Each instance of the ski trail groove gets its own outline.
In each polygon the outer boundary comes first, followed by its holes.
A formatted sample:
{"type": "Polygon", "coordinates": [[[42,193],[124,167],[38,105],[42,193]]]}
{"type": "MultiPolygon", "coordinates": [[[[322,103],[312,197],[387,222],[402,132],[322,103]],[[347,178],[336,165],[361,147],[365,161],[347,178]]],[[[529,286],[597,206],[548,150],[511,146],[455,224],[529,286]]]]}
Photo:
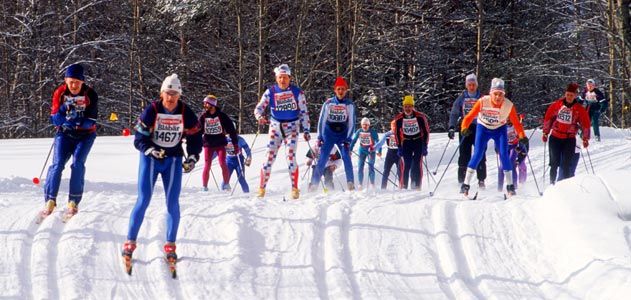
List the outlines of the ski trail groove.
{"type": "Polygon", "coordinates": [[[353,264],[353,258],[351,253],[350,244],[350,230],[351,226],[350,221],[353,207],[356,201],[357,200],[352,200],[345,206],[342,215],[340,232],[340,236],[342,252],[342,267],[350,283],[351,293],[353,299],[361,299],[361,291],[357,282],[355,275],[353,264]]]}
{"type": "Polygon", "coordinates": [[[327,281],[326,258],[327,260],[326,249],[326,238],[325,234],[326,230],[328,205],[324,204],[319,207],[318,215],[314,221],[313,238],[311,248],[311,256],[314,273],[314,278],[317,288],[319,299],[329,299],[327,281]]]}
{"type": "Polygon", "coordinates": [[[55,211],[40,224],[35,233],[33,240],[33,245],[31,249],[31,257],[30,261],[33,281],[32,280],[33,299],[59,299],[59,288],[57,282],[59,275],[57,271],[58,257],[58,247],[61,236],[60,229],[62,225],[60,218],[57,216],[59,212],[55,211]],[[44,256],[37,256],[38,253],[44,253],[44,256]]]}

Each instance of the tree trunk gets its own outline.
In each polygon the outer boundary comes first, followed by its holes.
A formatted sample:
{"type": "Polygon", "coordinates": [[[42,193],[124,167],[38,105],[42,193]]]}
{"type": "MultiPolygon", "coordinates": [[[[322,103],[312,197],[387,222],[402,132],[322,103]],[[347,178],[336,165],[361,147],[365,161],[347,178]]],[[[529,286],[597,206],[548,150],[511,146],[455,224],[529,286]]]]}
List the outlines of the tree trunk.
{"type": "Polygon", "coordinates": [[[255,100],[258,101],[263,93],[262,89],[263,81],[263,73],[264,63],[263,59],[264,41],[264,24],[263,26],[264,19],[263,19],[265,11],[265,0],[259,0],[258,21],[258,81],[257,86],[258,98],[255,100]]]}
{"type": "Polygon", "coordinates": [[[477,26],[476,52],[476,68],[475,73],[478,78],[480,77],[481,60],[482,50],[482,37],[483,15],[484,17],[483,8],[483,4],[482,0],[477,0],[478,19],[477,26]]]}
{"type": "Polygon", "coordinates": [[[607,36],[608,40],[609,52],[609,76],[610,80],[609,89],[609,100],[611,108],[609,112],[609,119],[612,120],[613,119],[613,115],[615,100],[614,94],[615,76],[615,44],[614,37],[616,33],[614,18],[614,5],[613,0],[608,0],[608,9],[607,13],[608,19],[609,34],[607,36]]]}
{"type": "Polygon", "coordinates": [[[335,23],[336,33],[336,76],[340,76],[341,62],[341,23],[340,21],[341,17],[340,4],[340,0],[336,0],[335,5],[335,17],[336,25],[335,23]]]}
{"type": "Polygon", "coordinates": [[[237,75],[238,79],[238,100],[239,104],[238,123],[238,132],[240,135],[242,131],[243,109],[243,92],[244,94],[243,85],[243,44],[242,37],[241,14],[241,5],[240,0],[235,0],[236,12],[237,29],[238,49],[238,68],[239,70],[237,75]]]}

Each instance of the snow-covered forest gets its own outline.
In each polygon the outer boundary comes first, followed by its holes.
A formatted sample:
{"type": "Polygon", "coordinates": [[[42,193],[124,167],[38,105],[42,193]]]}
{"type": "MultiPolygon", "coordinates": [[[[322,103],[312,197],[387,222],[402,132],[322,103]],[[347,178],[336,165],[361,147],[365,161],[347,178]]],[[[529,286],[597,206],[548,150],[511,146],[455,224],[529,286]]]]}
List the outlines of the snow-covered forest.
{"type": "Polygon", "coordinates": [[[29,1],[3,1],[0,19],[0,138],[49,137],[53,131],[48,121],[51,93],[62,80],[63,68],[78,61],[86,67],[87,82],[99,93],[100,134],[117,134],[133,122],[146,102],[157,96],[161,80],[170,73],[178,73],[184,82],[184,99],[200,110],[203,97],[209,93],[217,95],[224,110],[230,115],[238,116],[241,133],[252,133],[255,127],[251,112],[265,86],[273,81],[272,68],[283,62],[293,68],[294,81],[306,91],[313,119],[326,96],[330,95],[334,76],[341,75],[349,79],[353,96],[362,115],[378,120],[377,126],[383,126],[399,108],[401,97],[408,92],[416,95],[418,109],[429,114],[432,130],[445,130],[447,121],[446,112],[461,89],[467,73],[478,73],[482,92],[487,92],[492,77],[501,77],[507,80],[507,96],[516,102],[520,111],[528,113],[527,125],[537,125],[547,103],[559,97],[567,83],[573,81],[583,84],[587,78],[594,78],[610,99],[610,112],[602,121],[609,124],[609,118],[619,127],[626,127],[629,121],[626,100],[630,98],[631,36],[629,17],[629,0],[413,1],[332,0],[328,1],[224,0],[151,0],[105,1],[101,0],[29,1]],[[111,113],[117,113],[118,121],[110,120],[111,113]]]}

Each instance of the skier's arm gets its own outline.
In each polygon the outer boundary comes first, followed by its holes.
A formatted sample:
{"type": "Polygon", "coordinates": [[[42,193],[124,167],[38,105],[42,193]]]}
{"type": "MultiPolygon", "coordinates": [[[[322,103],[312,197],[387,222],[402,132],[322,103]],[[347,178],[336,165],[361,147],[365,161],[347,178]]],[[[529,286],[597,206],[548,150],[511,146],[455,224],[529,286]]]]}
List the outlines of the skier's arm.
{"type": "Polygon", "coordinates": [[[377,131],[375,129],[371,129],[371,136],[373,144],[373,148],[377,149],[375,147],[375,145],[380,142],[379,137],[377,131]]]}
{"type": "Polygon", "coordinates": [[[347,129],[347,140],[350,140],[353,134],[356,120],[355,107],[354,103],[352,103],[348,105],[349,116],[347,122],[348,120],[347,129]]]}
{"type": "Polygon", "coordinates": [[[89,89],[88,93],[88,97],[90,102],[85,111],[80,125],[78,126],[82,129],[89,129],[95,126],[98,116],[98,95],[93,89],[89,89]]]}
{"type": "Polygon", "coordinates": [[[520,139],[525,137],[526,135],[524,131],[523,125],[521,123],[517,114],[515,106],[512,106],[511,110],[509,114],[509,118],[514,127],[517,134],[520,139]]]}
{"type": "Polygon", "coordinates": [[[239,148],[244,150],[245,152],[247,157],[251,157],[251,150],[249,146],[243,137],[239,136],[238,139],[239,143],[239,148]]]}
{"type": "Polygon", "coordinates": [[[269,104],[270,98],[270,91],[268,88],[261,97],[260,101],[258,103],[255,108],[254,113],[256,119],[258,120],[264,116],[265,109],[266,109],[269,104]]]}
{"type": "Polygon", "coordinates": [[[463,118],[460,129],[461,131],[469,127],[480,111],[482,101],[477,101],[469,113],[463,118]]]}
{"type": "Polygon", "coordinates": [[[151,103],[149,103],[139,117],[136,126],[135,125],[134,144],[135,148],[144,154],[150,148],[156,146],[151,139],[151,135],[153,134],[153,126],[155,122],[156,117],[156,113],[155,113],[151,103]]]}
{"type": "Polygon", "coordinates": [[[326,127],[326,120],[323,118],[329,113],[327,113],[329,104],[328,106],[329,101],[327,99],[322,106],[317,127],[317,137],[319,140],[323,140],[324,128],[325,125],[326,127]]]}
{"type": "Polygon", "coordinates": [[[360,130],[362,129],[358,129],[354,134],[350,145],[350,151],[353,151],[354,147],[355,144],[359,136],[360,130]]]}
{"type": "Polygon", "coordinates": [[[301,121],[302,129],[301,127],[301,132],[305,133],[310,131],[310,123],[307,104],[306,103],[306,99],[304,94],[301,90],[298,101],[298,106],[300,111],[301,121]]]}
{"type": "Polygon", "coordinates": [[[423,138],[425,145],[428,145],[430,132],[429,124],[427,118],[425,114],[421,113],[419,118],[417,118],[421,121],[419,125],[421,129],[422,131],[423,129],[423,138]]]}
{"type": "Polygon", "coordinates": [[[382,151],[382,148],[384,144],[388,137],[392,135],[392,133],[393,132],[389,131],[385,133],[380,140],[376,143],[375,148],[378,154],[379,152],[379,155],[382,151]]]}
{"type": "Polygon", "coordinates": [[[184,135],[186,139],[186,152],[189,157],[192,155],[196,155],[199,161],[199,154],[201,153],[203,144],[202,139],[202,134],[198,120],[194,112],[187,106],[185,107],[184,116],[183,115],[185,122],[184,127],[184,135]]]}
{"type": "Polygon", "coordinates": [[[234,146],[238,147],[239,145],[239,140],[236,129],[233,122],[232,121],[226,114],[222,113],[220,114],[220,118],[222,125],[222,126],[226,131],[230,137],[231,140],[234,146]]]}
{"type": "Polygon", "coordinates": [[[549,106],[545,114],[543,122],[543,126],[542,130],[545,135],[549,134],[553,123],[554,122],[554,118],[556,118],[556,113],[557,109],[554,108],[558,105],[556,105],[556,100],[554,103],[549,106]]]}
{"type": "Polygon", "coordinates": [[[401,143],[399,135],[397,123],[398,119],[398,117],[395,117],[391,123],[391,131],[395,138],[395,142],[396,142],[398,147],[401,147],[401,143]]]}
{"type": "Polygon", "coordinates": [[[449,128],[456,128],[456,124],[458,120],[462,115],[462,109],[463,95],[461,94],[454,102],[452,106],[449,118],[449,128]]]}

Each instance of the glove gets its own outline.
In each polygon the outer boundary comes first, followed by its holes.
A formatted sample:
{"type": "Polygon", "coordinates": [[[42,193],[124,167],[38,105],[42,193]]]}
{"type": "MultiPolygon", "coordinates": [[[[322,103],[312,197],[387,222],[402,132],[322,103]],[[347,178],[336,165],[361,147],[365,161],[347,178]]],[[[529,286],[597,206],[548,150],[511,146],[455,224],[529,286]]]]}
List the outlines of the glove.
{"type": "Polygon", "coordinates": [[[182,164],[183,170],[184,173],[188,173],[192,171],[194,169],[195,165],[195,164],[199,159],[200,158],[196,155],[189,155],[186,159],[182,164]]]}
{"type": "Polygon", "coordinates": [[[544,133],[543,133],[542,137],[542,141],[545,143],[547,143],[548,139],[548,134],[544,133]]]}
{"type": "Polygon", "coordinates": [[[70,110],[69,109],[66,113],[66,120],[69,121],[76,119],[78,116],[77,111],[74,109],[70,110]]]}
{"type": "Polygon", "coordinates": [[[74,129],[74,127],[69,124],[65,123],[62,126],[61,124],[61,129],[62,133],[66,134],[71,133],[74,129]]]}
{"type": "Polygon", "coordinates": [[[519,147],[518,146],[516,150],[517,154],[517,163],[520,164],[523,162],[527,155],[527,152],[522,149],[519,147]]]}
{"type": "Polygon", "coordinates": [[[308,159],[307,158],[306,163],[307,166],[311,166],[313,161],[312,159],[308,159]]]}
{"type": "Polygon", "coordinates": [[[303,137],[305,141],[309,141],[310,139],[310,133],[307,131],[306,130],[303,134],[303,137]]]}
{"type": "Polygon", "coordinates": [[[403,149],[399,148],[398,147],[397,153],[399,157],[402,157],[403,155],[403,149]]]}
{"type": "Polygon", "coordinates": [[[350,153],[351,153],[350,148],[350,144],[347,140],[347,142],[344,142],[343,145],[344,149],[345,149],[350,153]]]}
{"type": "Polygon", "coordinates": [[[524,138],[519,139],[519,143],[523,148],[525,151],[527,153],[529,149],[529,141],[527,137],[522,137],[524,138]]]}
{"type": "Polygon", "coordinates": [[[583,139],[583,146],[584,148],[588,148],[589,144],[589,143],[588,139],[583,139]]]}
{"type": "Polygon", "coordinates": [[[258,120],[258,124],[261,125],[269,124],[269,121],[263,116],[261,116],[258,120]]]}
{"type": "Polygon", "coordinates": [[[427,156],[428,154],[427,145],[425,144],[423,144],[421,148],[421,152],[422,156],[427,156]]]}
{"type": "Polygon", "coordinates": [[[148,149],[143,153],[147,156],[149,156],[159,160],[161,160],[165,158],[165,151],[164,149],[156,150],[156,149],[152,147],[148,149]]]}
{"type": "Polygon", "coordinates": [[[467,136],[471,135],[472,132],[467,128],[461,130],[461,134],[463,137],[467,137],[467,136]]]}
{"type": "Polygon", "coordinates": [[[317,143],[317,147],[320,148],[322,147],[324,143],[323,139],[319,138],[318,137],[317,143]]]}
{"type": "Polygon", "coordinates": [[[382,152],[377,152],[376,154],[380,159],[382,155],[382,152]]]}
{"type": "Polygon", "coordinates": [[[373,144],[372,146],[371,144],[368,148],[369,153],[371,153],[375,151],[373,144]]]}
{"type": "Polygon", "coordinates": [[[448,134],[448,138],[453,140],[455,137],[455,131],[453,127],[449,128],[448,134]]]}
{"type": "Polygon", "coordinates": [[[245,160],[244,164],[246,165],[244,166],[249,166],[251,165],[251,161],[252,161],[251,157],[247,157],[245,160]]]}

